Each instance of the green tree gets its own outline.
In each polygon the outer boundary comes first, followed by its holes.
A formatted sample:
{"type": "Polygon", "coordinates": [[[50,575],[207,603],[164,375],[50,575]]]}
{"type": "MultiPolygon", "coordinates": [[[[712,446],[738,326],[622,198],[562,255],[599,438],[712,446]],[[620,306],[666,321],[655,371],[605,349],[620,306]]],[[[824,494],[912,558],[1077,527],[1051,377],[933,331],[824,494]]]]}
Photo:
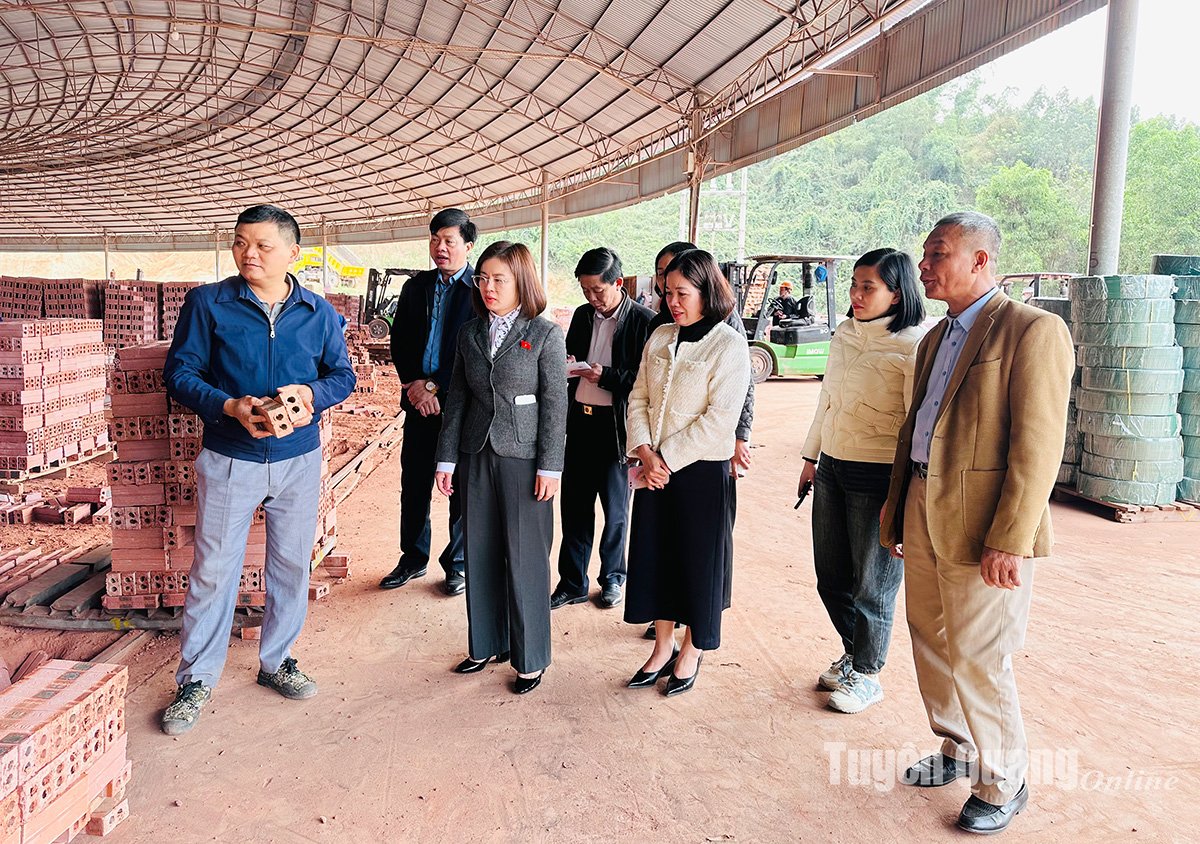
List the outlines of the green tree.
{"type": "Polygon", "coordinates": [[[1087,221],[1067,198],[1065,189],[1048,169],[1032,167],[1022,160],[1010,166],[1001,167],[977,193],[976,205],[979,210],[992,216],[1000,226],[1004,239],[1000,255],[1001,272],[1066,271],[1081,271],[1085,268],[1080,244],[1086,242],[1087,221]]]}
{"type": "Polygon", "coordinates": [[[1152,254],[1200,254],[1200,128],[1193,124],[1180,124],[1161,116],[1137,124],[1131,133],[1124,206],[1120,266],[1123,272],[1147,272],[1152,254]]]}

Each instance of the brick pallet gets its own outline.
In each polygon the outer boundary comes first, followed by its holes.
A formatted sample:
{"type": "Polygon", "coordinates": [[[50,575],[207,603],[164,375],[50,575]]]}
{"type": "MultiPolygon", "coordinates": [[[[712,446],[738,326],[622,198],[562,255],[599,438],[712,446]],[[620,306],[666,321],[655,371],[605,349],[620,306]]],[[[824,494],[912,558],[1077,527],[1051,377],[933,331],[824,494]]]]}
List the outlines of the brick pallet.
{"type": "Polygon", "coordinates": [[[42,280],[31,278],[19,278],[0,276],[0,319],[11,320],[38,320],[44,316],[42,280]]]}
{"type": "Polygon", "coordinates": [[[201,282],[165,282],[160,285],[160,318],[161,332],[158,339],[170,341],[173,337],[181,307],[188,292],[194,288],[200,286],[201,282]]]}
{"type": "MultiPolygon", "coordinates": [[[[168,399],[161,375],[169,343],[159,342],[120,350],[112,377],[112,428],[119,458],[106,467],[112,492],[111,522],[113,529],[112,569],[107,579],[103,606],[110,611],[143,610],[183,607],[189,581],[187,576],[193,562],[196,515],[196,480],[194,462],[201,448],[202,424],[196,415],[168,399]]],[[[266,587],[265,577],[266,541],[265,510],[258,508],[249,532],[237,602],[240,607],[265,607],[266,587]]],[[[336,541],[336,517],[328,469],[328,455],[332,437],[327,420],[322,420],[322,446],[325,454],[314,559],[317,563],[336,541]]]]}
{"type": "Polygon", "coordinates": [[[135,281],[111,281],[105,287],[104,343],[119,348],[156,342],[160,335],[159,283],[135,281]]]}
{"type": "Polygon", "coordinates": [[[127,668],[116,665],[51,660],[0,693],[0,844],[56,844],[74,839],[80,834],[107,836],[129,814],[125,793],[133,768],[126,757],[125,700],[128,678],[127,668]]]}
{"type": "Polygon", "coordinates": [[[71,458],[97,453],[108,448],[108,430],[103,413],[105,356],[99,320],[47,319],[0,322],[0,478],[23,479],[31,473],[62,465],[71,458]]]}
{"type": "Polygon", "coordinates": [[[70,279],[66,280],[42,280],[43,290],[44,315],[49,318],[104,319],[104,282],[96,280],[70,279]]]}
{"type": "Polygon", "coordinates": [[[347,326],[351,327],[360,325],[362,320],[363,297],[361,295],[328,293],[324,298],[334,307],[335,311],[345,318],[347,326]]]}

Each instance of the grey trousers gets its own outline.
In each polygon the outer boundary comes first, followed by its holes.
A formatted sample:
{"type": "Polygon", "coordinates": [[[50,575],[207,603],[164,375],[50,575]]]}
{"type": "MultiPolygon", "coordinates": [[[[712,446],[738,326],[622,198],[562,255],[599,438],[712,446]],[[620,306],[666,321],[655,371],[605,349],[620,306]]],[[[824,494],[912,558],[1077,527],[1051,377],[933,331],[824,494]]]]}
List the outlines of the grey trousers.
{"type": "Polygon", "coordinates": [[[510,650],[512,664],[518,673],[533,673],[550,665],[550,575],[549,558],[553,537],[553,501],[538,502],[534,496],[536,460],[499,457],[487,446],[478,454],[461,453],[458,471],[465,495],[463,505],[466,588],[470,657],[479,660],[510,650]]]}
{"type": "Polygon", "coordinates": [[[311,555],[315,540],[322,461],[320,450],[270,464],[234,459],[206,449],[196,458],[197,490],[197,517],[194,561],[190,571],[181,638],[181,660],[176,675],[177,684],[200,680],[207,686],[214,687],[224,668],[248,535],[255,510],[261,502],[266,510],[267,547],[265,567],[266,599],[259,654],[261,668],[271,674],[278,670],[301,631],[307,613],[311,555]]]}

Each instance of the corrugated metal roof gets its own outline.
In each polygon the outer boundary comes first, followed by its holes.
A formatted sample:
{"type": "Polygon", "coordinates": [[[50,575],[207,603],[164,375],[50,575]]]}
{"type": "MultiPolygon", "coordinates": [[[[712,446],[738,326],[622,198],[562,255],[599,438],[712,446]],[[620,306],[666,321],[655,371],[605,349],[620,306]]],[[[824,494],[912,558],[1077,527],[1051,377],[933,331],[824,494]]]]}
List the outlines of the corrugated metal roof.
{"type": "Polygon", "coordinates": [[[486,229],[536,223],[544,173],[555,219],[612,208],[682,187],[684,152],[691,142],[707,142],[712,174],[783,151],[925,89],[1104,4],[1104,0],[401,0],[144,0],[0,1],[0,249],[96,248],[106,240],[116,249],[207,248],[242,207],[267,200],[290,208],[310,232],[320,227],[344,243],[421,236],[429,209],[457,205],[470,208],[486,229]],[[814,75],[810,72],[852,49],[834,68],[872,75],[814,75]],[[703,135],[692,138],[693,112],[703,135]],[[885,23],[888,37],[872,41],[885,23]]]}

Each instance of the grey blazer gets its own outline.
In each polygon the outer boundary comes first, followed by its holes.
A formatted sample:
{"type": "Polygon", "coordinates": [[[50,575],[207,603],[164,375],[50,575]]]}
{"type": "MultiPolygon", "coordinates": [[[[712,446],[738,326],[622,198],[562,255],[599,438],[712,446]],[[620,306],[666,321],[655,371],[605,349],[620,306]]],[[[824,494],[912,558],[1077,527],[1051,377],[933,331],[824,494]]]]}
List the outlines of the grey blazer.
{"type": "Polygon", "coordinates": [[[530,320],[519,316],[493,358],[489,356],[489,320],[478,318],[471,320],[460,331],[447,403],[445,407],[436,458],[438,462],[458,462],[460,452],[479,453],[488,442],[498,456],[537,460],[537,470],[562,471],[564,461],[567,409],[566,349],[564,336],[558,325],[540,316],[530,320]]]}

